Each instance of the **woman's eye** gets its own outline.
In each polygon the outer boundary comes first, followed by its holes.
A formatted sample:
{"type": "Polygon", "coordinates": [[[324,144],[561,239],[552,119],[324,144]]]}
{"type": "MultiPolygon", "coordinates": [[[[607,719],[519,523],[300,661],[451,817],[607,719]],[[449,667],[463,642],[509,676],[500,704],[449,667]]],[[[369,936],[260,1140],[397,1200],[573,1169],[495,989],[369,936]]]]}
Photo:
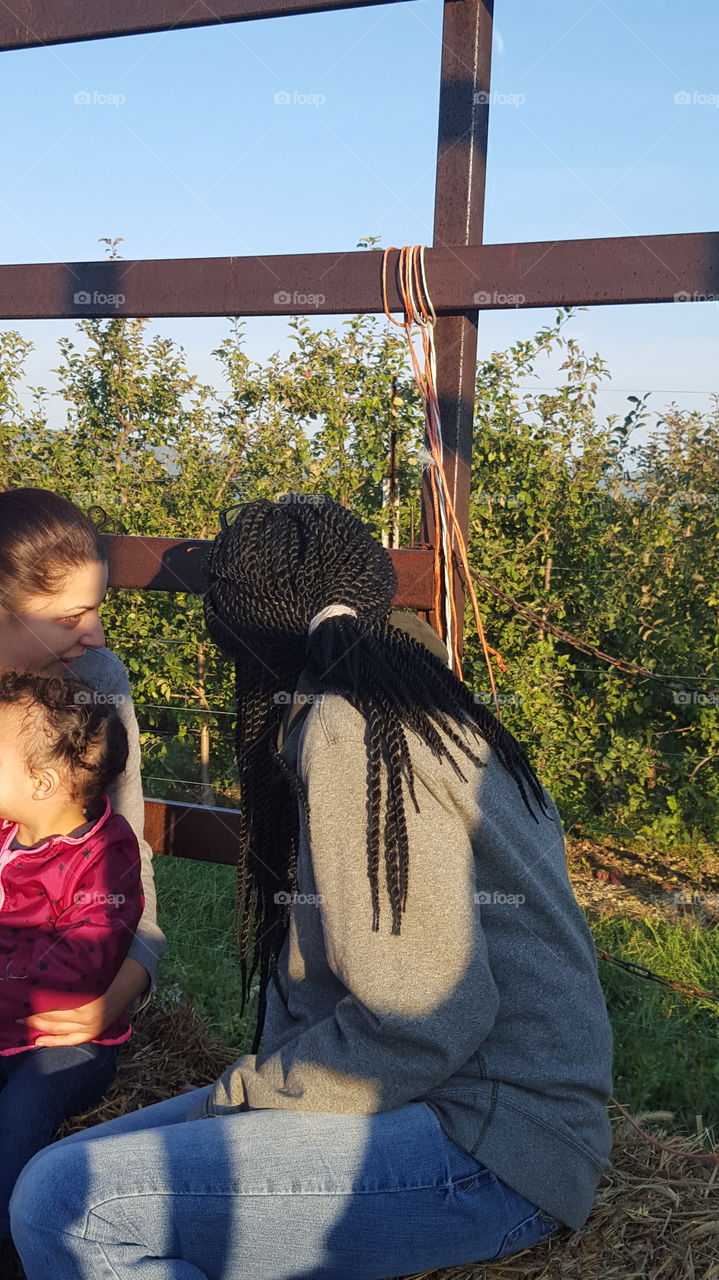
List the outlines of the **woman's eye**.
{"type": "Polygon", "coordinates": [[[72,625],[76,625],[79,621],[82,615],[76,615],[71,617],[66,617],[61,620],[63,623],[67,623],[72,625]]]}

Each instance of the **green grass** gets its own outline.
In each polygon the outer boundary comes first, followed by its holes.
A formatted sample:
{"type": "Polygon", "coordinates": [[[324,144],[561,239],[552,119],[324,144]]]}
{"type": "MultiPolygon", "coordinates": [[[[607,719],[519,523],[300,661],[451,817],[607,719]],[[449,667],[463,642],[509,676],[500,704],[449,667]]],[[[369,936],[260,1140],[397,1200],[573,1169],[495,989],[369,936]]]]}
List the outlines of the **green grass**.
{"type": "Polygon", "coordinates": [[[239,970],[233,940],[235,869],[226,866],[161,856],[153,861],[158,898],[158,919],[169,942],[158,975],[158,994],[173,999],[191,999],[209,1022],[209,1029],[241,1052],[252,1038],[252,1030],[240,1016],[240,991],[239,970]]]}
{"type": "MultiPolygon", "coordinates": [[[[719,1138],[719,1003],[685,997],[648,980],[637,978],[600,959],[599,972],[615,1037],[614,1096],[628,1111],[665,1110],[674,1112],[676,1126],[688,1133],[695,1133],[697,1114],[719,1138]]],[[[160,857],[155,862],[160,922],[168,938],[168,949],[160,970],[158,992],[174,998],[192,998],[217,1034],[240,1053],[248,1049],[252,1033],[252,1016],[240,1020],[239,977],[233,947],[234,870],[228,867],[160,857]]],[[[647,967],[655,972],[719,994],[719,930],[616,918],[589,922],[596,945],[612,954],[647,967]]]]}
{"type": "MultiPolygon", "coordinates": [[[[614,1035],[614,1097],[628,1110],[673,1110],[677,1126],[694,1134],[698,1115],[719,1139],[719,1003],[680,994],[647,979],[635,977],[600,958],[599,971],[614,1035]]],[[[640,964],[655,973],[719,994],[719,932],[716,927],[683,926],[630,919],[612,918],[590,923],[595,944],[617,957],[640,964]]]]}

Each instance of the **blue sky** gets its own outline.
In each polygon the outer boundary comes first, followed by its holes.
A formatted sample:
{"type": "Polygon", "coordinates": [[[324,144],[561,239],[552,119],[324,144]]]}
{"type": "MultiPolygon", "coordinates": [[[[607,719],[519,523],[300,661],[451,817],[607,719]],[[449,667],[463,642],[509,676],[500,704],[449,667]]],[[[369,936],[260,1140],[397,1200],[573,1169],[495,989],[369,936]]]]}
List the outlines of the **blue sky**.
{"type": "MultiPolygon", "coordinates": [[[[99,236],[123,236],[123,257],[170,258],[353,249],[361,236],[379,235],[383,244],[431,243],[442,11],[441,0],[410,0],[386,6],[4,53],[0,57],[0,113],[5,124],[0,141],[0,261],[7,262],[86,260],[104,256],[99,236]],[[275,103],[277,93],[289,94],[295,102],[275,103]]],[[[541,0],[497,0],[485,239],[492,242],[718,230],[719,14],[715,0],[696,0],[682,8],[672,0],[541,0]]],[[[626,394],[654,391],[650,403],[659,409],[672,398],[685,407],[705,407],[715,389],[719,302],[595,308],[577,314],[570,332],[609,362],[614,388],[601,397],[601,410],[624,412],[626,394]]],[[[209,382],[220,378],[210,351],[228,330],[225,319],[157,320],[151,329],[176,338],[186,348],[189,367],[209,382]]],[[[532,333],[555,314],[552,309],[487,313],[480,321],[480,356],[532,333]]],[[[27,371],[29,384],[55,386],[56,337],[73,332],[72,321],[0,324],[20,331],[37,345],[27,371]]],[[[258,359],[288,346],[286,319],[260,318],[246,321],[248,353],[258,359]]],[[[549,367],[536,382],[549,385],[549,367]]]]}

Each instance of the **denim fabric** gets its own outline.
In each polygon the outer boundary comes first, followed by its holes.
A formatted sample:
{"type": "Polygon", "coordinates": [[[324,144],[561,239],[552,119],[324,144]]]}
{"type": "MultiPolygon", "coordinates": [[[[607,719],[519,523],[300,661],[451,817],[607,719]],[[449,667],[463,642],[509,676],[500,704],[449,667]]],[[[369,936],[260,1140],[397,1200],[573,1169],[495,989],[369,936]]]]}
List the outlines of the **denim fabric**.
{"type": "Polygon", "coordinates": [[[100,1100],[116,1075],[118,1048],[90,1042],[76,1046],[38,1047],[17,1054],[0,1055],[0,1237],[10,1237],[8,1209],[11,1193],[21,1170],[34,1155],[50,1144],[64,1120],[85,1110],[100,1100]]]}
{"type": "Polygon", "coordinates": [[[11,1205],[12,1233],[29,1280],[240,1280],[383,1280],[441,1266],[489,1260],[534,1244],[561,1225],[508,1187],[478,1161],[447,1138],[433,1110],[424,1102],[372,1115],[257,1110],[187,1121],[185,1117],[211,1085],[69,1137],[33,1158],[18,1181],[11,1205]]]}

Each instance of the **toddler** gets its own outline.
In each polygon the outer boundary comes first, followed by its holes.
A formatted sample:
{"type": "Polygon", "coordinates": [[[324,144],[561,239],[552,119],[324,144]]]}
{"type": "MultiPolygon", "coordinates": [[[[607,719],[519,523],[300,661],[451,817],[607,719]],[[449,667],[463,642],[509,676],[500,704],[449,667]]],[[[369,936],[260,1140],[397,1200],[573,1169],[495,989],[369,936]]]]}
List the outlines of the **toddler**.
{"type": "Polygon", "coordinates": [[[43,1033],[27,1026],[22,1019],[47,1011],[77,1007],[97,999],[107,989],[126,956],[144,906],[137,838],[125,818],[113,812],[105,792],[125,768],[128,750],[126,730],[115,708],[73,674],[47,677],[10,671],[0,675],[0,1238],[9,1238],[8,1204],[16,1180],[29,1158],[52,1141],[63,1120],[99,1102],[117,1073],[118,1046],[130,1037],[132,1028],[125,1014],[107,1027],[97,1039],[74,1046],[33,1046],[43,1033]]]}

